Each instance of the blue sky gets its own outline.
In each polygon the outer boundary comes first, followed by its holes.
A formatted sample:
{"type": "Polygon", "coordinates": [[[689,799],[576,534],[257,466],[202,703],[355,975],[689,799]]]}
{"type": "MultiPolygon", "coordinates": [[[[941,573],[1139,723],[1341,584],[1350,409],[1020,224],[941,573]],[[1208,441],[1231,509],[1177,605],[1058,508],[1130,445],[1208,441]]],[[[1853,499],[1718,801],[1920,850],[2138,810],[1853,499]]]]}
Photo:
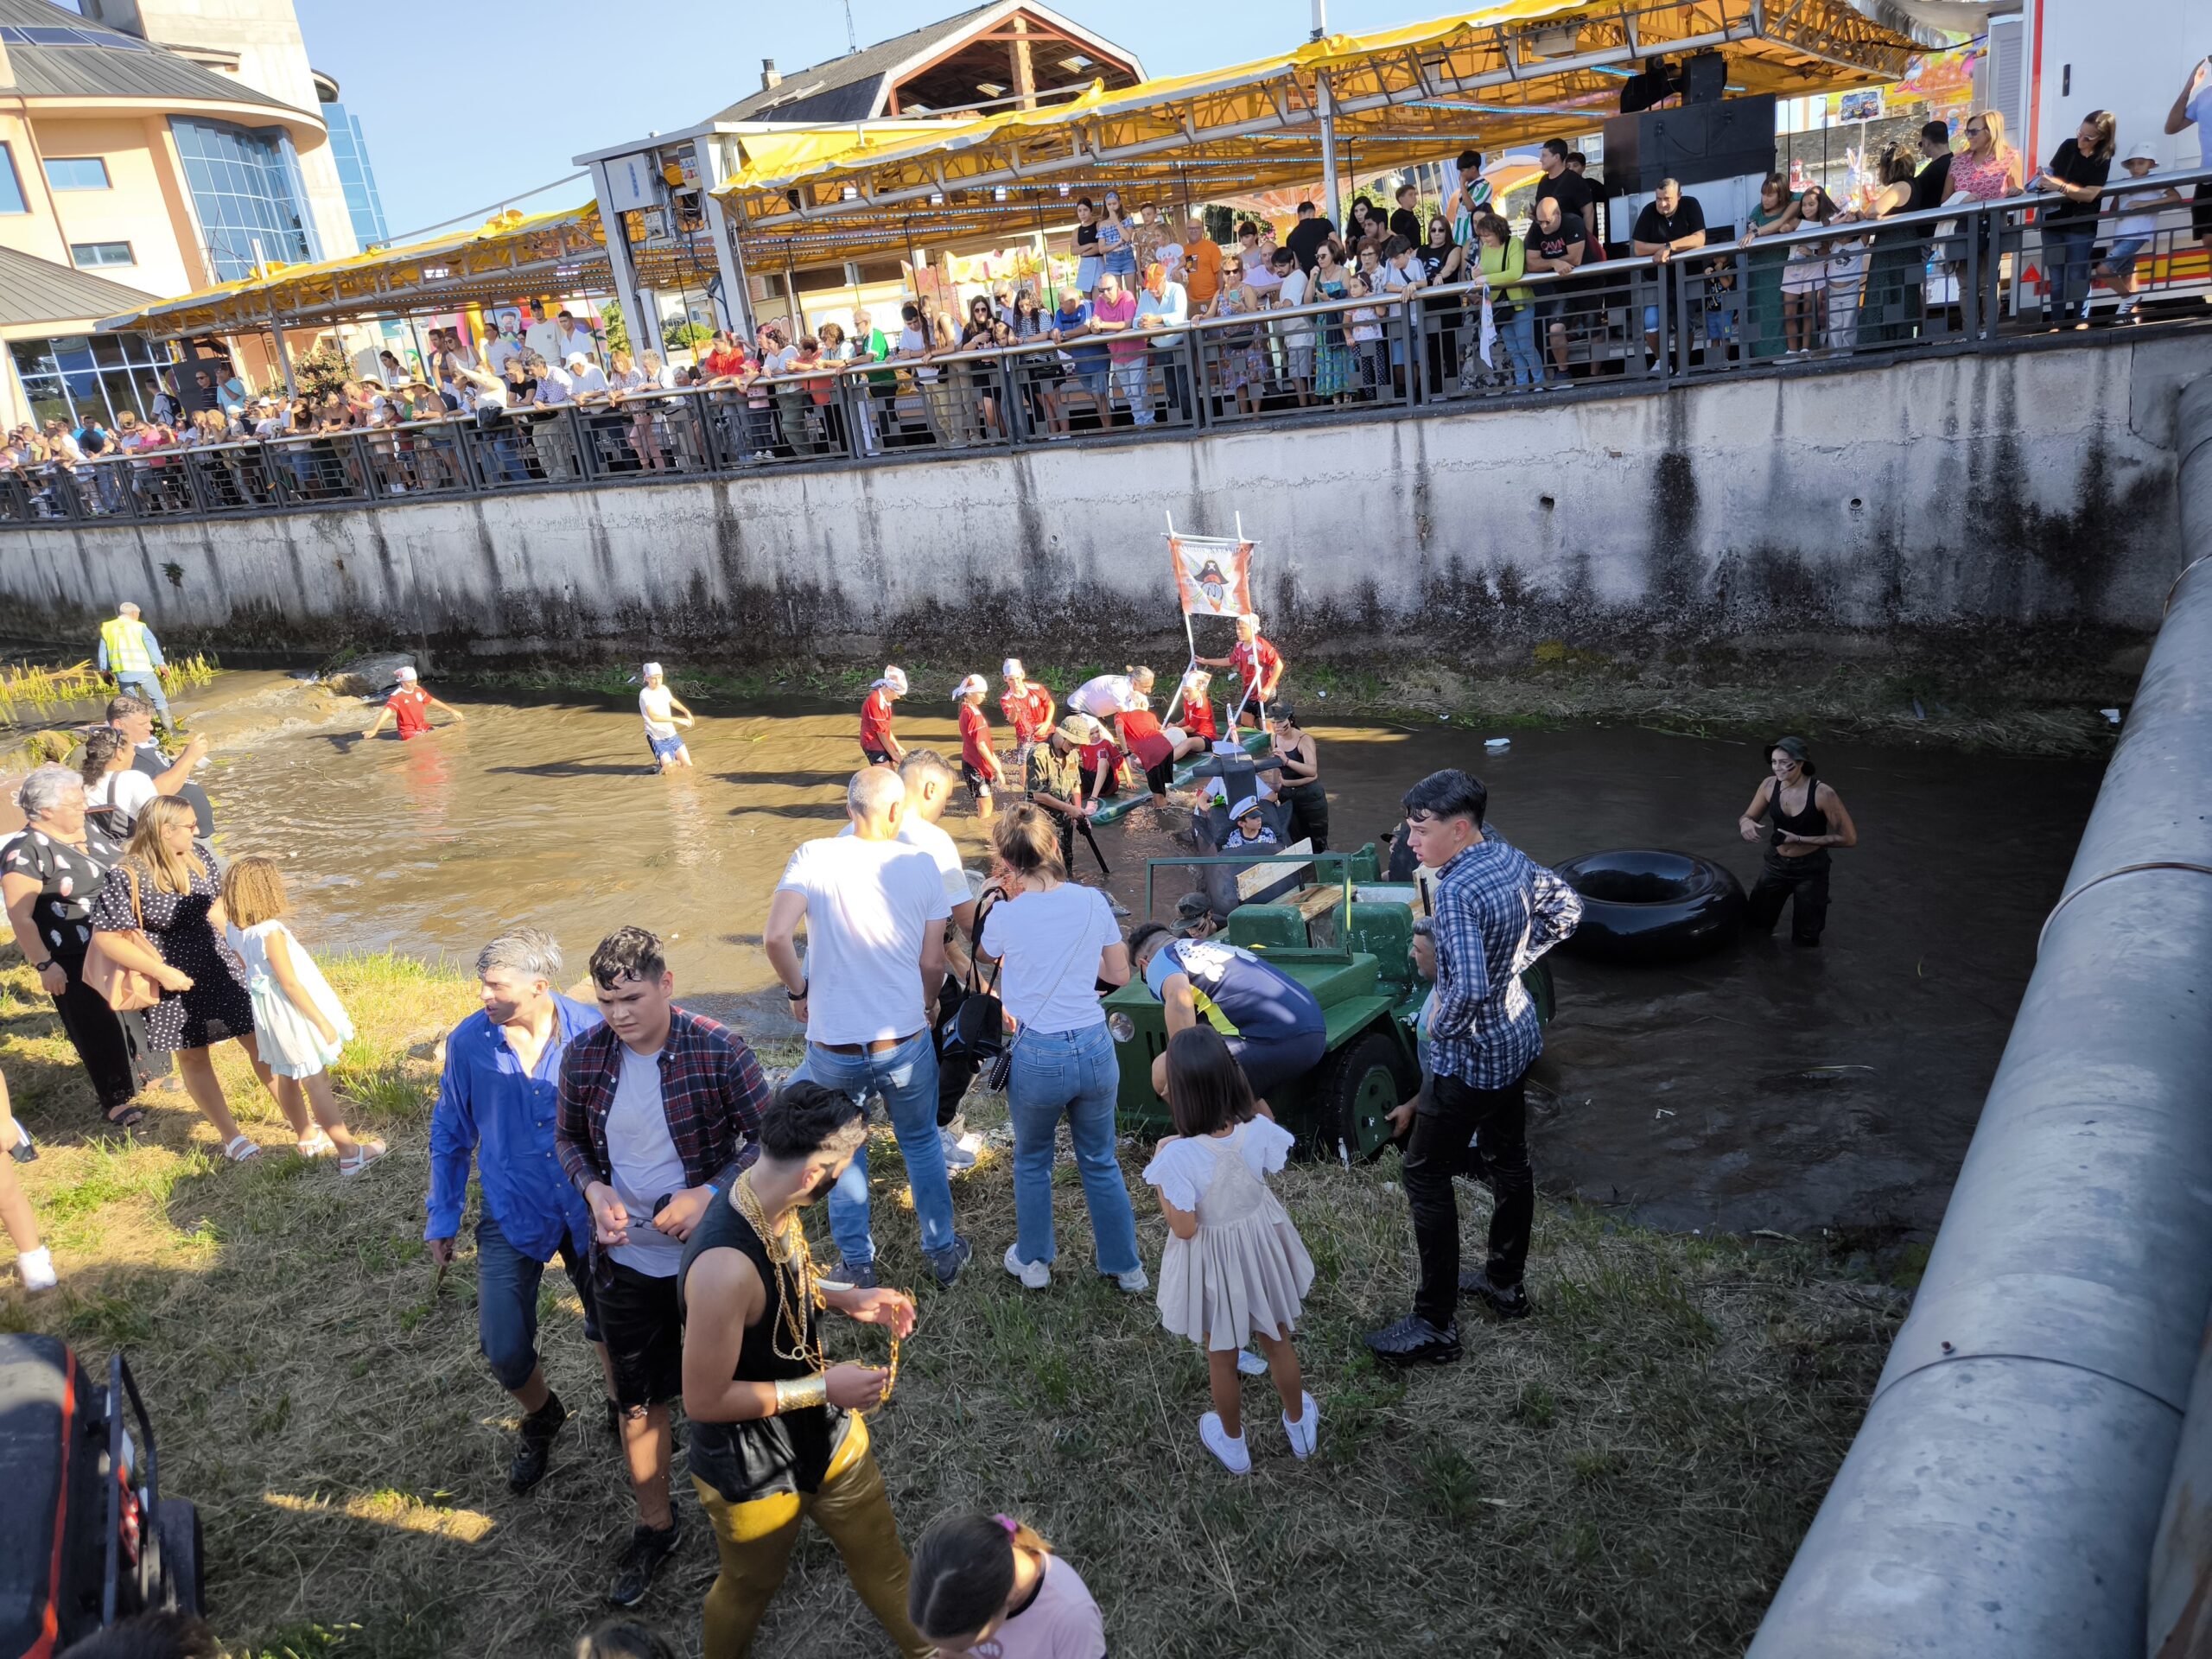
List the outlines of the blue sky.
{"type": "MultiPolygon", "coordinates": [[[[758,87],[761,58],[772,56],[785,73],[845,52],[847,36],[841,0],[770,7],[759,0],[651,0],[620,7],[598,0],[543,0],[525,8],[474,8],[444,0],[296,0],[312,61],[339,81],[346,106],[362,121],[386,217],[395,236],[486,207],[507,194],[548,183],[574,170],[569,158],[655,130],[680,130],[758,87]]],[[[1311,0],[1118,0],[1110,4],[1074,0],[1053,9],[1135,52],[1152,74],[1175,74],[1238,61],[1304,41],[1312,28],[1311,0]]],[[[963,0],[851,0],[854,25],[862,46],[966,9],[963,0]]],[[[1331,31],[1356,32],[1449,14],[1450,8],[1417,0],[1329,0],[1331,31]]],[[[528,204],[542,209],[588,198],[582,181],[528,204]]]]}

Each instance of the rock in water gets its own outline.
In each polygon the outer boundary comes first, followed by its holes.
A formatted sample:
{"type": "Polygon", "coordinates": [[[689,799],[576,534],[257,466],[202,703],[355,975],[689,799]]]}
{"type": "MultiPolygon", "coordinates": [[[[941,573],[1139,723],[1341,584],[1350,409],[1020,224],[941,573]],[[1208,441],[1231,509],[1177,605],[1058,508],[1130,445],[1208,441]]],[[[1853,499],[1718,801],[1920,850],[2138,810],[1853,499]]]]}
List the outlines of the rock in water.
{"type": "Polygon", "coordinates": [[[325,676],[322,683],[340,695],[365,697],[387,690],[395,682],[399,667],[418,667],[412,653],[388,653],[357,658],[334,669],[325,676]]]}

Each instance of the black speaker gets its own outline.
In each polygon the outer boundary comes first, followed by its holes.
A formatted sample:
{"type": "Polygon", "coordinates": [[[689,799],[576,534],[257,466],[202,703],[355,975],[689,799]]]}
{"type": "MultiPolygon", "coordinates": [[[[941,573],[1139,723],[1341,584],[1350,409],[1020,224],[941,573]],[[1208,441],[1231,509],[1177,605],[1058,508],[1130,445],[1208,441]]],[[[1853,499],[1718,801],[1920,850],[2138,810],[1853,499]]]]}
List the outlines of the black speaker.
{"type": "Polygon", "coordinates": [[[1684,103],[1692,105],[1720,101],[1725,92],[1726,67],[1724,59],[1719,53],[1707,52],[1692,56],[1686,60],[1681,68],[1681,91],[1684,103]]]}
{"type": "Polygon", "coordinates": [[[1751,98],[1726,99],[1611,118],[1604,122],[1604,175],[1610,189],[1623,194],[1647,193],[1670,176],[1687,186],[1704,181],[1763,174],[1774,170],[1776,97],[1768,93],[1751,98]]]}

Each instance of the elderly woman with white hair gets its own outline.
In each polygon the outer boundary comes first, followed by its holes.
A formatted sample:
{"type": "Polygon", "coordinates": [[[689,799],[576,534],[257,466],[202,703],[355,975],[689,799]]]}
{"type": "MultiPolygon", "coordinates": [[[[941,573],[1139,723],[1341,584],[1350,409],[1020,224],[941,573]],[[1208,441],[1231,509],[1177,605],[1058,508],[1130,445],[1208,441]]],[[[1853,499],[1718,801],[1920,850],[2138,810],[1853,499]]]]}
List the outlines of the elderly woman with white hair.
{"type": "Polygon", "coordinates": [[[656,772],[662,773],[677,767],[690,768],[694,764],[678,728],[691,727],[696,722],[692,713],[666,686],[663,665],[656,662],[644,664],[641,673],[644,683],[639,696],[639,704],[656,772]]]}
{"type": "Polygon", "coordinates": [[[84,962],[92,938],[91,907],[116,854],[87,830],[86,789],[78,773],[61,765],[45,765],[27,774],[15,798],[27,822],[25,830],[0,845],[0,893],[18,946],[40,978],[90,1079],[100,1109],[111,1123],[126,1129],[143,1121],[145,1113],[133,1103],[138,1082],[124,1022],[84,978],[84,962]]]}

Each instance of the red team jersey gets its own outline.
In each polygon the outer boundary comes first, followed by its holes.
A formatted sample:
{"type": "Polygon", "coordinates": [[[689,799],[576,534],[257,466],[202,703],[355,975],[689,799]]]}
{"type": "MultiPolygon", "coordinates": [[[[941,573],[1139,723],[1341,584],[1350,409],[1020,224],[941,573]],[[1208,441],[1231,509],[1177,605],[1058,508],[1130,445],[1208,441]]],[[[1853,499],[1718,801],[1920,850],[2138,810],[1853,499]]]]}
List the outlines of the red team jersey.
{"type": "MultiPolygon", "coordinates": [[[[1282,658],[1273,645],[1262,637],[1249,644],[1239,641],[1230,652],[1230,662],[1248,684],[1273,688],[1279,678],[1283,666],[1282,658]]],[[[1252,695],[1255,697],[1261,694],[1255,690],[1252,695]]]]}
{"type": "Polygon", "coordinates": [[[1218,730],[1213,709],[1209,700],[1204,697],[1186,699],[1180,710],[1179,723],[1187,735],[1200,737],[1211,742],[1218,737],[1218,730]]]}
{"type": "Polygon", "coordinates": [[[993,748],[989,723],[979,707],[963,702],[958,713],[963,760],[987,781],[995,781],[1000,777],[1000,768],[993,748]]]}
{"type": "Polygon", "coordinates": [[[418,683],[411,683],[397,688],[387,699],[388,705],[394,712],[398,736],[404,741],[429,734],[431,728],[428,711],[432,698],[418,683]]]}
{"type": "Polygon", "coordinates": [[[1140,765],[1148,770],[1160,765],[1172,758],[1173,747],[1165,736],[1158,718],[1148,710],[1126,711],[1121,717],[1122,737],[1140,765]]]}
{"type": "Polygon", "coordinates": [[[1054,701],[1049,690],[1034,681],[1026,683],[1019,693],[1010,689],[1003,692],[1000,701],[1002,712],[1013,727],[1017,742],[1025,743],[1039,740],[1046,734],[1054,717],[1054,701]]]}
{"type": "Polygon", "coordinates": [[[879,688],[871,691],[864,701],[860,719],[860,742],[864,750],[887,754],[890,749],[887,740],[892,733],[892,702],[883,688],[879,688]]]}

